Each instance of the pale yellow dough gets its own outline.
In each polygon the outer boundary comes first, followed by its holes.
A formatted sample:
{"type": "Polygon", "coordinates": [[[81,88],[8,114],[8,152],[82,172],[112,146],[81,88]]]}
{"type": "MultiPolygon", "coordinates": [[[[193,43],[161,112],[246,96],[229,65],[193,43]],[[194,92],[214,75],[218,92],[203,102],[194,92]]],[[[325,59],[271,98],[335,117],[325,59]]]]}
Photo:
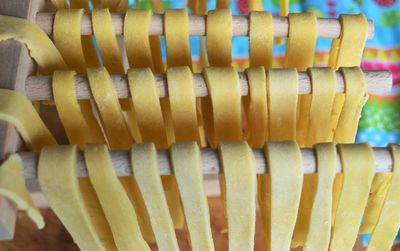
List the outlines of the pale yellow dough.
{"type": "Polygon", "coordinates": [[[147,143],[149,144],[134,145],[131,151],[131,162],[134,176],[138,184],[146,206],[156,239],[159,250],[179,250],[177,240],[175,235],[173,223],[169,212],[167,203],[163,189],[157,161],[157,152],[153,143],[147,143]]]}
{"type": "Polygon", "coordinates": [[[273,33],[273,28],[272,15],[268,12],[252,11],[249,16],[249,53],[250,67],[254,67],[263,66],[267,69],[271,68],[272,64],[273,33]]]}
{"type": "Polygon", "coordinates": [[[0,89],[0,119],[14,125],[22,137],[28,148],[36,152],[41,150],[44,146],[57,145],[56,141],[39,116],[31,102],[24,96],[14,91],[5,89],[0,89]]]}
{"type": "Polygon", "coordinates": [[[109,223],[117,247],[119,251],[130,250],[134,247],[139,250],[150,250],[150,249],[142,237],[136,216],[135,210],[122,185],[115,174],[111,160],[109,156],[108,150],[105,145],[87,145],[85,149],[85,160],[89,175],[90,180],[98,197],[106,218],[109,223]]]}
{"type": "Polygon", "coordinates": [[[400,188],[400,169],[399,165],[400,161],[400,149],[399,145],[391,145],[390,147],[391,149],[393,164],[392,176],[390,181],[390,185],[388,190],[383,204],[382,209],[379,214],[379,219],[377,223],[372,232],[371,238],[369,242],[367,250],[372,251],[391,250],[392,245],[397,233],[400,226],[400,202],[399,198],[400,188]]]}
{"type": "Polygon", "coordinates": [[[290,250],[292,236],[297,218],[297,211],[299,207],[301,192],[303,181],[303,169],[301,153],[299,147],[295,141],[286,141],[282,142],[267,143],[264,149],[271,177],[271,213],[270,245],[269,250],[290,250]]]}
{"type": "Polygon", "coordinates": [[[315,195],[312,206],[310,217],[309,227],[305,241],[304,251],[324,250],[328,250],[329,246],[331,231],[331,222],[332,200],[333,183],[336,173],[336,146],[332,143],[322,143],[314,146],[315,152],[316,150],[317,162],[318,182],[315,195]]]}
{"type": "Polygon", "coordinates": [[[1,164],[0,169],[0,194],[6,197],[11,200],[17,205],[18,209],[25,210],[27,211],[27,215],[31,218],[39,229],[44,228],[45,224],[44,219],[39,210],[34,203],[28,190],[26,186],[23,171],[23,164],[21,159],[19,155],[15,154],[9,157],[6,161],[1,164]]]}
{"type": "Polygon", "coordinates": [[[214,251],[214,245],[211,230],[209,209],[207,202],[207,198],[204,190],[203,181],[202,164],[199,147],[195,142],[189,143],[176,143],[171,146],[170,153],[173,169],[179,188],[190,236],[192,251],[214,251]]]}
{"type": "Polygon", "coordinates": [[[340,155],[343,172],[343,183],[338,204],[330,246],[330,250],[335,251],[352,250],[357,237],[358,232],[365,206],[366,205],[374,173],[375,163],[372,148],[367,144],[344,144],[342,145],[338,145],[338,150],[340,155]]]}
{"type": "MultiPolygon", "coordinates": [[[[41,188],[50,206],[55,213],[72,236],[72,237],[81,250],[89,251],[96,250],[109,250],[107,245],[102,241],[96,231],[95,226],[91,219],[80,190],[78,182],[76,169],[77,157],[77,147],[73,145],[67,146],[45,147],[40,154],[38,169],[38,177],[41,188]]],[[[117,250],[112,248],[110,250],[117,250]]]]}
{"type": "Polygon", "coordinates": [[[254,250],[255,221],[256,217],[255,213],[256,209],[255,201],[256,195],[256,179],[255,160],[251,148],[243,141],[235,142],[222,142],[219,147],[219,151],[222,167],[225,179],[226,195],[226,206],[228,225],[229,249],[233,251],[238,250],[254,250]]]}
{"type": "Polygon", "coordinates": [[[3,41],[12,39],[25,44],[29,50],[31,56],[38,64],[40,73],[45,74],[51,74],[55,70],[64,70],[68,69],[61,55],[48,36],[36,25],[27,20],[13,17],[0,15],[0,41],[3,41]]]}
{"type": "Polygon", "coordinates": [[[208,12],[207,21],[207,29],[206,43],[208,58],[210,66],[231,66],[232,60],[231,50],[232,44],[232,17],[230,9],[216,9],[208,12]]]}

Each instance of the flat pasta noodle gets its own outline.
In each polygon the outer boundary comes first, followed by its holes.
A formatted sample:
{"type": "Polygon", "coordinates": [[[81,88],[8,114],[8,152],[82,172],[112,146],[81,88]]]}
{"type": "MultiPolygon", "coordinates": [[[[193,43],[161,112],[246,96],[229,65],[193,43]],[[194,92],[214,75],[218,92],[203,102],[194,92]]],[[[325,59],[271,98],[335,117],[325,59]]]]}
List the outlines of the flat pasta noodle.
{"type": "Polygon", "coordinates": [[[210,66],[214,66],[225,67],[231,66],[232,60],[231,50],[232,44],[232,17],[230,9],[216,9],[218,10],[209,11],[208,14],[206,24],[207,35],[206,38],[206,44],[209,62],[210,66]]]}
{"type": "Polygon", "coordinates": [[[214,244],[211,231],[209,208],[208,207],[206,194],[204,190],[203,181],[202,164],[199,147],[194,141],[190,143],[177,143],[172,145],[170,149],[170,153],[173,169],[179,188],[190,236],[190,242],[193,251],[214,251],[214,244]]]}
{"type": "Polygon", "coordinates": [[[348,144],[338,145],[338,150],[340,155],[343,172],[343,183],[338,204],[330,246],[330,250],[351,250],[356,240],[363,212],[368,199],[369,192],[374,173],[375,163],[373,152],[370,146],[364,143],[365,144],[348,144]]]}
{"type": "Polygon", "coordinates": [[[157,245],[160,250],[179,250],[177,240],[175,234],[172,220],[168,208],[167,202],[164,194],[157,161],[157,153],[154,144],[148,143],[149,144],[134,145],[131,151],[131,162],[134,175],[146,206],[157,242],[157,245]]]}
{"type": "Polygon", "coordinates": [[[81,106],[88,106],[91,111],[90,105],[90,101],[82,104],[77,101],[74,77],[76,72],[72,71],[55,71],[53,75],[52,89],[53,91],[54,101],[61,121],[63,125],[70,144],[78,144],[81,149],[87,144],[92,143],[105,143],[104,137],[98,124],[90,123],[92,121],[97,121],[92,113],[90,113],[83,115],[81,106]]]}
{"type": "Polygon", "coordinates": [[[67,4],[66,0],[51,0],[52,4],[58,9],[63,9],[68,8],[68,4],[67,4]]]}
{"type": "Polygon", "coordinates": [[[0,194],[14,202],[20,210],[25,210],[28,216],[35,224],[39,229],[43,229],[45,225],[44,219],[39,210],[34,203],[30,194],[26,186],[23,171],[23,165],[22,160],[19,155],[15,154],[10,156],[7,160],[2,163],[0,167],[0,194]]]}
{"type": "Polygon", "coordinates": [[[243,141],[235,142],[222,142],[219,146],[219,152],[225,180],[226,194],[226,207],[228,224],[229,250],[254,250],[255,221],[256,217],[255,213],[256,209],[255,201],[256,193],[256,175],[255,160],[250,147],[243,141]]]}
{"type": "Polygon", "coordinates": [[[291,241],[297,217],[297,211],[299,206],[303,181],[303,169],[301,153],[299,147],[295,141],[282,141],[284,142],[267,143],[264,149],[269,167],[269,172],[271,176],[271,212],[270,247],[266,247],[272,250],[290,250],[291,241]]]}
{"type": "Polygon", "coordinates": [[[17,41],[26,45],[29,50],[30,54],[39,66],[39,72],[43,74],[51,74],[55,70],[64,70],[68,69],[61,55],[49,37],[36,25],[24,19],[0,15],[0,41],[10,40],[12,39],[17,41]]]}
{"type": "Polygon", "coordinates": [[[105,242],[101,238],[96,230],[95,223],[93,223],[81,193],[77,177],[76,165],[77,161],[77,147],[73,145],[68,146],[46,147],[42,150],[39,158],[38,173],[38,177],[41,188],[50,206],[55,213],[72,236],[75,243],[83,250],[116,250],[115,246],[105,242]]]}
{"type": "Polygon", "coordinates": [[[122,115],[122,110],[115,90],[113,86],[112,81],[108,73],[104,67],[92,68],[87,69],[89,84],[99,111],[110,148],[114,150],[126,150],[130,148],[133,142],[133,141],[122,115]]]}
{"type": "Polygon", "coordinates": [[[167,70],[166,76],[167,76],[169,100],[170,105],[176,143],[177,142],[197,141],[200,146],[201,143],[200,134],[198,126],[197,113],[196,101],[195,84],[193,79],[193,75],[189,67],[172,67],[167,70]]]}
{"type": "Polygon", "coordinates": [[[268,69],[272,67],[272,59],[273,37],[273,24],[272,17],[271,13],[267,12],[256,11],[252,11],[249,16],[249,53],[250,67],[255,67],[262,66],[268,69]]]}
{"type": "Polygon", "coordinates": [[[71,9],[78,9],[82,8],[87,12],[89,12],[90,11],[89,0],[68,0],[70,1],[70,5],[71,9]]]}
{"type": "Polygon", "coordinates": [[[314,146],[316,153],[317,161],[318,183],[311,211],[309,227],[305,240],[304,251],[319,250],[328,250],[329,246],[331,231],[332,194],[334,180],[336,173],[336,148],[334,143],[321,143],[314,146]]]}
{"type": "Polygon", "coordinates": [[[96,38],[96,42],[101,56],[104,67],[112,74],[121,74],[125,73],[121,54],[115,34],[114,27],[113,27],[111,15],[108,9],[95,9],[92,13],[93,31],[96,38]]]}
{"type": "Polygon", "coordinates": [[[248,4],[250,12],[251,11],[262,11],[263,9],[263,1],[261,0],[249,0],[248,4]]]}
{"type": "Polygon", "coordinates": [[[296,69],[272,69],[268,71],[267,78],[267,82],[269,106],[269,140],[273,141],[294,140],[296,136],[296,113],[298,94],[298,75],[296,69]]]}
{"type": "Polygon", "coordinates": [[[386,194],[384,203],[380,212],[379,218],[378,222],[374,228],[369,242],[367,250],[369,251],[380,250],[390,250],[397,233],[400,226],[400,216],[398,213],[400,209],[400,202],[398,196],[400,189],[400,170],[399,166],[400,160],[400,149],[398,145],[392,145],[390,146],[393,162],[393,168],[392,175],[389,188],[386,194]]]}
{"type": "Polygon", "coordinates": [[[154,71],[154,68],[151,50],[149,34],[149,28],[152,16],[151,10],[145,9],[129,9],[126,13],[124,21],[124,36],[125,46],[127,54],[129,65],[132,68],[150,68],[154,71]]]}
{"type": "Polygon", "coordinates": [[[189,36],[189,20],[188,15],[185,9],[170,9],[165,11],[164,18],[164,24],[165,34],[167,59],[167,63],[168,67],[183,66],[188,66],[191,68],[192,64],[191,53],[190,49],[189,36]]]}
{"type": "Polygon", "coordinates": [[[112,162],[109,155],[107,147],[104,145],[87,145],[85,149],[85,160],[90,180],[96,193],[106,218],[109,223],[118,250],[130,250],[134,247],[140,250],[151,250],[142,237],[136,216],[135,210],[122,185],[119,181],[114,171],[112,162]]]}
{"type": "Polygon", "coordinates": [[[4,89],[0,89],[0,119],[9,123],[16,127],[17,130],[30,150],[37,152],[41,150],[44,146],[57,145],[57,142],[42,120],[32,104],[25,96],[11,90],[4,89]]]}
{"type": "Polygon", "coordinates": [[[268,103],[267,99],[266,76],[265,69],[262,67],[254,67],[246,70],[246,73],[249,85],[249,96],[243,97],[244,105],[248,123],[247,128],[247,141],[251,147],[258,148],[262,148],[268,138],[268,103]]]}
{"type": "Polygon", "coordinates": [[[84,9],[64,9],[56,12],[54,23],[53,41],[55,45],[60,52],[70,69],[76,70],[79,74],[84,74],[86,69],[86,63],[84,54],[82,46],[81,33],[81,29],[82,17],[84,13],[84,9]]]}

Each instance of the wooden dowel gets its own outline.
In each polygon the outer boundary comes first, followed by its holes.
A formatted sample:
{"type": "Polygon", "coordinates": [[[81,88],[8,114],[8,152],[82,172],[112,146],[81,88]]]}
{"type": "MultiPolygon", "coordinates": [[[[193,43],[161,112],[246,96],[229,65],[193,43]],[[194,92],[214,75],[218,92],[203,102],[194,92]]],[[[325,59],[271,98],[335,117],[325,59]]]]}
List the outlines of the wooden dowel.
{"type": "MultiPolygon", "coordinates": [[[[338,19],[328,18],[318,18],[317,23],[317,33],[319,38],[336,38],[340,36],[341,26],[338,19]]],[[[193,36],[202,36],[206,35],[206,16],[202,15],[189,15],[189,34],[193,36]]],[[[249,32],[249,22],[247,16],[232,16],[232,26],[233,36],[248,36],[249,32]]],[[[38,13],[36,17],[36,22],[49,36],[53,31],[53,24],[55,16],[55,13],[38,13]]],[[[288,37],[288,17],[273,17],[274,37],[288,37]]],[[[163,14],[153,14],[153,15],[149,29],[149,35],[164,35],[163,14]]],[[[112,14],[112,18],[114,29],[117,35],[123,34],[124,14],[117,14],[112,14]]],[[[82,26],[81,31],[82,35],[89,35],[93,33],[90,14],[84,14],[82,21],[82,26]]],[[[368,34],[367,38],[370,39],[374,36],[374,26],[373,21],[369,20],[368,23],[368,34]]]]}
{"type": "MultiPolygon", "coordinates": [[[[53,100],[52,87],[52,76],[31,76],[27,78],[25,87],[26,95],[31,101],[46,100],[53,100]]],[[[388,91],[392,88],[392,79],[389,71],[364,71],[367,92],[371,94],[388,91]]],[[[130,97],[130,93],[126,75],[112,75],[111,77],[116,91],[119,98],[123,99],[130,97]]],[[[75,76],[77,98],[80,100],[93,98],[87,78],[82,76],[75,76]]],[[[311,93],[311,85],[309,75],[305,72],[299,72],[299,95],[302,95],[311,93]]],[[[194,78],[196,94],[197,97],[206,97],[208,93],[205,81],[202,74],[194,74],[194,78]]],[[[160,97],[164,97],[168,96],[168,92],[167,81],[165,75],[155,75],[156,83],[159,89],[160,97]]],[[[247,96],[249,91],[247,78],[245,73],[238,73],[239,75],[242,96],[247,96]]],[[[338,70],[337,75],[337,93],[344,93],[344,80],[342,75],[338,70]]]]}
{"type": "MultiPolygon", "coordinates": [[[[133,175],[128,151],[112,151],[110,154],[113,164],[117,176],[131,176],[133,175]]],[[[201,150],[202,167],[204,175],[215,175],[220,173],[220,169],[217,150],[208,148],[201,150]]],[[[376,165],[375,170],[378,173],[392,172],[392,159],[390,151],[386,148],[374,148],[374,153],[376,165]]],[[[38,154],[31,152],[19,153],[23,161],[25,179],[37,179],[37,174],[38,154]]],[[[313,149],[302,149],[301,151],[303,163],[304,173],[316,173],[316,157],[313,149]]],[[[164,150],[157,153],[160,173],[162,175],[167,175],[172,174],[171,169],[171,163],[168,152],[164,150]]],[[[267,173],[268,167],[262,149],[253,149],[253,153],[256,161],[256,169],[258,174],[267,173]]],[[[88,175],[84,159],[83,154],[79,152],[78,156],[77,167],[77,173],[78,177],[87,177],[88,175]]],[[[342,172],[342,169],[339,156],[338,155],[336,168],[337,172],[342,172]]]]}

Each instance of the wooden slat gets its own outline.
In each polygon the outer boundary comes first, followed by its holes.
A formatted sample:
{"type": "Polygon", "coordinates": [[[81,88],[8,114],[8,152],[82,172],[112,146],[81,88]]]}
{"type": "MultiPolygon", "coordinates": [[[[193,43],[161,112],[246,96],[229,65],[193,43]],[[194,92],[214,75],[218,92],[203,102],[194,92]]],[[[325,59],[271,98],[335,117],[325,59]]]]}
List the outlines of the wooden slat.
{"type": "MultiPolygon", "coordinates": [[[[25,81],[28,76],[34,72],[35,68],[33,63],[25,46],[15,41],[6,41],[0,43],[0,88],[15,90],[24,94],[25,86],[25,81]]],[[[23,18],[30,20],[35,20],[37,12],[43,9],[45,0],[0,0],[0,14],[23,18]]],[[[16,218],[16,207],[14,203],[4,198],[0,197],[0,240],[4,240],[13,238],[16,218]]],[[[22,142],[17,132],[13,126],[4,122],[0,122],[0,162],[5,159],[8,155],[17,151],[22,144],[22,142]]]]}

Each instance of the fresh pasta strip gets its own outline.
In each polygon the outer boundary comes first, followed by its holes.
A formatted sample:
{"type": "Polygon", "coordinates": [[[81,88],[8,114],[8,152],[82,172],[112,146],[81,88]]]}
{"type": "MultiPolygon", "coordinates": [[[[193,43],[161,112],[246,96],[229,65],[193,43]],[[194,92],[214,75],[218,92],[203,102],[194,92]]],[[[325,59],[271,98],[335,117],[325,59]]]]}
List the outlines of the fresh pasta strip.
{"type": "Polygon", "coordinates": [[[45,146],[56,145],[57,143],[53,136],[41,119],[31,102],[23,95],[11,90],[4,89],[0,89],[0,119],[9,123],[16,127],[16,128],[22,137],[26,145],[33,151],[40,151],[45,146]]]}
{"type": "Polygon", "coordinates": [[[337,146],[340,155],[343,172],[343,183],[341,191],[335,219],[330,248],[331,251],[340,250],[352,250],[354,244],[356,240],[360,224],[369,193],[374,173],[375,163],[372,148],[367,144],[345,144],[337,146]]]}
{"type": "Polygon", "coordinates": [[[0,41],[10,40],[12,39],[17,41],[26,45],[29,50],[32,57],[38,64],[40,73],[45,74],[51,74],[55,70],[66,70],[68,68],[59,52],[50,39],[38,26],[24,19],[0,15],[0,41]]]}
{"type": "Polygon", "coordinates": [[[164,24],[166,44],[167,56],[167,63],[169,67],[180,66],[187,66],[191,67],[192,63],[190,48],[189,39],[189,19],[187,14],[186,9],[170,9],[165,12],[164,20],[165,24],[164,24]]]}
{"type": "Polygon", "coordinates": [[[363,73],[359,67],[353,67],[349,68],[341,68],[345,84],[345,99],[336,130],[335,129],[334,141],[342,143],[350,143],[354,142],[357,130],[362,108],[366,102],[367,96],[365,88],[365,81],[363,73]]]}
{"type": "Polygon", "coordinates": [[[45,224],[44,219],[39,210],[34,203],[26,186],[23,171],[23,166],[22,161],[19,155],[14,154],[9,157],[5,162],[1,164],[0,169],[0,194],[6,197],[11,200],[16,204],[18,208],[22,210],[26,210],[28,216],[29,216],[39,229],[44,228],[45,224]]]}
{"type": "Polygon", "coordinates": [[[100,204],[104,211],[105,216],[110,225],[111,230],[118,250],[130,250],[134,247],[139,250],[151,250],[142,237],[136,216],[135,210],[124,189],[124,188],[117,178],[113,168],[113,165],[109,156],[108,150],[105,145],[87,145],[85,149],[85,160],[89,175],[90,180],[99,199],[100,204]]]}
{"type": "Polygon", "coordinates": [[[216,9],[218,10],[209,11],[208,14],[206,23],[207,29],[206,44],[209,62],[210,66],[224,66],[226,67],[231,66],[232,60],[231,50],[232,44],[232,17],[230,9],[216,9]]]}
{"type": "Polygon", "coordinates": [[[70,5],[71,9],[83,9],[87,12],[89,12],[90,11],[89,0],[68,0],[70,1],[70,5]]]}
{"type": "Polygon", "coordinates": [[[366,233],[371,233],[374,229],[379,220],[380,214],[385,202],[386,195],[388,190],[391,185],[392,173],[376,173],[372,182],[370,193],[363,217],[363,222],[360,228],[359,233],[365,234],[366,233]]]}
{"type": "Polygon", "coordinates": [[[296,136],[296,111],[298,95],[298,75],[296,69],[274,69],[268,71],[267,78],[267,82],[269,106],[269,139],[272,141],[295,140],[296,136]]]}
{"type": "Polygon", "coordinates": [[[116,37],[112,22],[111,15],[108,9],[95,9],[92,13],[93,30],[95,35],[98,48],[100,52],[104,67],[112,74],[121,74],[125,73],[122,58],[116,37]]]}
{"type": "Polygon", "coordinates": [[[153,142],[157,148],[167,148],[168,145],[165,128],[165,124],[162,113],[159,98],[159,90],[156,86],[154,76],[150,69],[130,69],[128,72],[128,76],[129,86],[138,125],[142,138],[142,142],[146,143],[153,142]]]}
{"type": "Polygon", "coordinates": [[[269,12],[253,11],[250,13],[249,20],[250,24],[249,29],[249,50],[250,66],[253,67],[263,66],[267,69],[271,68],[272,64],[273,33],[273,27],[272,16],[269,12]]]}
{"type": "Polygon", "coordinates": [[[297,211],[300,203],[301,191],[303,180],[303,169],[301,153],[299,147],[295,141],[283,141],[285,142],[267,143],[265,146],[265,153],[269,167],[269,172],[271,176],[271,230],[270,250],[290,250],[292,235],[295,226],[297,215],[297,211]]]}
{"type": "Polygon", "coordinates": [[[400,170],[399,166],[400,160],[400,149],[398,145],[390,145],[391,150],[393,162],[393,168],[392,175],[389,188],[385,197],[385,200],[381,211],[380,212],[379,220],[372,232],[371,238],[369,242],[367,250],[370,251],[379,250],[390,250],[397,233],[400,226],[400,217],[399,213],[400,207],[400,201],[398,195],[400,191],[400,170]]]}
{"type": "Polygon", "coordinates": [[[38,173],[38,177],[41,188],[49,204],[63,224],[70,233],[76,244],[83,250],[117,250],[105,244],[96,231],[95,225],[92,221],[80,190],[80,186],[78,182],[76,170],[77,156],[77,147],[73,145],[68,146],[46,147],[42,151],[39,158],[38,173]]]}
{"type": "Polygon", "coordinates": [[[249,6],[249,10],[252,11],[263,11],[263,1],[261,0],[249,0],[248,4],[249,6]]]}
{"type": "Polygon", "coordinates": [[[202,100],[203,115],[205,118],[205,127],[208,141],[211,146],[215,148],[220,141],[242,140],[241,109],[241,93],[239,80],[237,72],[231,67],[215,67],[213,68],[205,68],[203,72],[207,86],[208,92],[208,98],[202,100]]]}
{"type": "Polygon", "coordinates": [[[57,8],[55,9],[64,9],[68,8],[68,4],[67,4],[66,0],[51,0],[52,4],[57,8]]]}
{"type": "Polygon", "coordinates": [[[197,117],[195,86],[192,73],[188,67],[173,67],[168,69],[166,74],[167,76],[169,99],[171,110],[171,114],[173,122],[175,138],[176,142],[181,142],[196,141],[201,144],[199,131],[197,117]]]}
{"type": "Polygon", "coordinates": [[[55,45],[62,55],[69,68],[74,70],[81,74],[85,74],[86,68],[86,63],[84,54],[82,46],[81,31],[81,27],[82,17],[84,13],[84,9],[64,9],[56,12],[54,23],[54,27],[53,38],[55,45]]]}
{"type": "Polygon", "coordinates": [[[157,153],[154,144],[148,143],[149,144],[134,145],[131,151],[131,160],[133,172],[146,206],[157,242],[158,250],[179,250],[177,241],[174,230],[173,223],[170,216],[166,199],[164,194],[157,161],[157,153]]]}
{"type": "Polygon", "coordinates": [[[133,142],[132,138],[126,125],[123,117],[121,107],[111,79],[108,73],[104,67],[98,68],[90,68],[87,70],[90,87],[92,92],[100,114],[101,116],[107,139],[111,149],[116,150],[125,150],[130,148],[133,142]]]}
{"type": "Polygon", "coordinates": [[[129,9],[126,13],[125,17],[124,26],[124,36],[125,46],[127,54],[129,65],[132,68],[146,68],[148,67],[154,70],[154,68],[151,51],[149,35],[149,29],[150,23],[152,16],[151,10],[145,9],[129,9]]]}
{"type": "Polygon", "coordinates": [[[334,179],[336,174],[336,149],[334,143],[321,143],[314,146],[316,152],[317,162],[318,182],[314,201],[312,206],[309,227],[304,248],[305,251],[318,250],[328,250],[330,238],[331,230],[332,195],[334,179]]]}
{"type": "Polygon", "coordinates": [[[247,118],[248,124],[248,131],[247,140],[250,146],[256,148],[261,148],[264,144],[268,137],[268,104],[267,100],[266,79],[266,75],[264,67],[258,67],[256,68],[250,68],[246,70],[247,77],[249,85],[249,95],[244,98],[247,118]]]}
{"type": "Polygon", "coordinates": [[[235,142],[224,142],[220,144],[219,149],[222,167],[225,179],[226,193],[226,207],[228,224],[229,250],[254,250],[255,219],[256,219],[255,213],[256,209],[255,201],[256,193],[256,179],[255,160],[251,148],[243,141],[235,142]]]}
{"type": "Polygon", "coordinates": [[[174,173],[179,187],[179,191],[181,196],[190,236],[192,250],[197,251],[214,251],[214,245],[211,232],[209,208],[208,209],[207,199],[203,185],[203,179],[202,166],[199,147],[194,141],[190,143],[178,143],[171,145],[170,154],[174,173]]]}
{"type": "Polygon", "coordinates": [[[313,68],[309,70],[309,74],[311,79],[312,89],[312,94],[310,110],[309,117],[309,126],[306,144],[307,147],[311,147],[314,143],[328,142],[332,141],[331,135],[332,137],[331,129],[326,126],[320,126],[323,125],[329,125],[330,121],[330,116],[336,91],[336,72],[332,69],[313,68]]]}
{"type": "Polygon", "coordinates": [[[230,0],[217,0],[216,3],[216,8],[219,9],[230,9],[230,0]]]}
{"type": "Polygon", "coordinates": [[[54,99],[59,116],[69,140],[70,144],[78,144],[80,148],[84,148],[85,144],[94,143],[105,143],[104,137],[98,124],[90,123],[92,121],[97,121],[91,112],[83,115],[81,106],[86,106],[90,108],[90,102],[78,103],[76,95],[74,77],[76,72],[72,71],[55,71],[53,75],[53,80],[52,87],[54,99]]]}

